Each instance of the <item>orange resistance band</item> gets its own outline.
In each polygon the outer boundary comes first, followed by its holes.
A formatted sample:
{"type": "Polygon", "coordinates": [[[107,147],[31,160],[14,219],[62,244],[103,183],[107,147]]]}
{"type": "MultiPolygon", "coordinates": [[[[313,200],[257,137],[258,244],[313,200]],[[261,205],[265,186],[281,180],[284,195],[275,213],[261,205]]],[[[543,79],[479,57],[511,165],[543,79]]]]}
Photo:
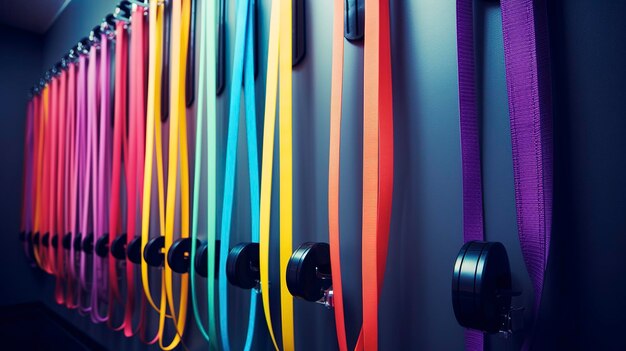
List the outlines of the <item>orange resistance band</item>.
{"type": "Polygon", "coordinates": [[[364,59],[364,118],[363,159],[363,200],[362,245],[363,344],[364,350],[378,350],[378,308],[385,270],[387,255],[393,188],[393,108],[389,18],[389,0],[366,0],[364,59]]]}
{"type": "MultiPolygon", "coordinates": [[[[393,129],[392,84],[388,0],[366,0],[364,63],[364,109],[363,174],[362,263],[363,326],[356,345],[355,350],[378,350],[378,305],[386,264],[393,189],[393,129]]],[[[330,137],[329,164],[329,232],[336,326],[339,349],[343,351],[347,350],[340,257],[339,206],[340,144],[343,78],[344,28],[344,0],[335,0],[334,9],[330,137]]]]}

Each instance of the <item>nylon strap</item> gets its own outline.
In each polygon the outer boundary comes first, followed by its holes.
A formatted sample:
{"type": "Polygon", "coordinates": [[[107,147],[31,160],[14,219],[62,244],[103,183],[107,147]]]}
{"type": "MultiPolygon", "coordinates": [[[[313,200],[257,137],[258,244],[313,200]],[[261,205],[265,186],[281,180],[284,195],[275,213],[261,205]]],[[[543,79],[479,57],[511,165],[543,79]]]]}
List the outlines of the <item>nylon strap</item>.
{"type": "Polygon", "coordinates": [[[347,351],[347,340],[345,326],[345,322],[341,268],[339,209],[339,197],[340,153],[342,106],[343,80],[344,40],[344,6],[345,0],[334,0],[334,7],[333,22],[331,100],[330,115],[330,138],[329,155],[328,202],[329,238],[334,305],[335,325],[338,344],[340,351],[347,351]]]}
{"type": "MultiPolygon", "coordinates": [[[[547,13],[545,1],[524,0],[520,1],[502,0],[502,9],[505,67],[509,105],[518,232],[523,255],[534,289],[533,320],[538,316],[549,250],[552,207],[552,129],[547,13]]],[[[472,0],[457,0],[457,29],[461,134],[463,166],[464,206],[464,241],[483,239],[481,175],[480,170],[480,145],[479,122],[476,105],[475,66],[472,0]]],[[[481,350],[485,347],[482,333],[469,330],[466,334],[466,350],[481,350]]],[[[530,349],[533,333],[531,332],[524,342],[523,350],[530,349]]]]}
{"type": "MultiPolygon", "coordinates": [[[[362,348],[366,350],[378,350],[378,305],[383,284],[386,264],[391,213],[393,185],[393,105],[391,59],[389,15],[389,2],[385,0],[366,0],[364,58],[364,99],[363,150],[363,209],[362,232],[362,273],[363,311],[362,348]]],[[[357,349],[361,349],[361,335],[357,344],[357,349]]]]}
{"type": "MultiPolygon", "coordinates": [[[[238,137],[242,83],[244,83],[245,110],[250,192],[251,216],[251,236],[252,242],[258,242],[259,230],[259,191],[258,158],[254,82],[254,55],[253,51],[254,21],[253,13],[255,0],[238,0],[235,48],[230,99],[230,105],[227,142],[221,229],[219,277],[220,325],[222,348],[230,351],[230,342],[228,332],[228,296],[226,268],[230,240],[232,215],[235,187],[238,137]]],[[[257,290],[252,288],[251,293],[248,327],[244,350],[251,350],[254,335],[254,324],[256,317],[257,290]]]]}
{"type": "Polygon", "coordinates": [[[217,324],[215,318],[215,270],[216,214],[217,156],[216,146],[217,136],[216,115],[217,109],[216,86],[216,62],[217,52],[216,37],[217,15],[216,8],[217,2],[204,2],[201,4],[199,78],[196,118],[196,137],[193,204],[192,208],[191,257],[195,259],[197,250],[199,207],[203,153],[202,143],[204,118],[206,118],[206,153],[207,175],[206,179],[207,217],[207,261],[208,272],[207,276],[208,308],[209,323],[207,328],[202,320],[196,291],[197,281],[195,264],[190,264],[191,294],[196,325],[205,339],[210,342],[210,347],[214,350],[218,349],[217,340],[217,324]]]}
{"type": "MultiPolygon", "coordinates": [[[[272,178],[274,146],[274,135],[278,81],[280,69],[279,149],[280,171],[280,233],[279,250],[280,272],[284,273],[292,251],[292,145],[291,111],[292,97],[291,73],[292,47],[292,19],[291,0],[280,0],[272,2],[269,36],[265,110],[261,179],[260,224],[260,280],[264,313],[270,336],[276,350],[279,350],[274,333],[271,317],[269,299],[269,255],[272,178]]],[[[287,288],[285,274],[280,274],[282,344],[284,350],[294,350],[293,315],[293,300],[287,288]]]]}

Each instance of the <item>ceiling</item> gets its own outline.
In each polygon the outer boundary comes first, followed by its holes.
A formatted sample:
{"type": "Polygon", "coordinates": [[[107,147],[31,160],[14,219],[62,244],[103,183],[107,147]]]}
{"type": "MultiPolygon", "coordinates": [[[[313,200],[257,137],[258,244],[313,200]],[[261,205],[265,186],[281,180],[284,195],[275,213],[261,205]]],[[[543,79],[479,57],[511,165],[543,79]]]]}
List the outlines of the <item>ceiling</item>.
{"type": "Polygon", "coordinates": [[[0,23],[9,26],[41,34],[45,33],[49,29],[56,19],[70,2],[72,0],[0,0],[0,23]]]}

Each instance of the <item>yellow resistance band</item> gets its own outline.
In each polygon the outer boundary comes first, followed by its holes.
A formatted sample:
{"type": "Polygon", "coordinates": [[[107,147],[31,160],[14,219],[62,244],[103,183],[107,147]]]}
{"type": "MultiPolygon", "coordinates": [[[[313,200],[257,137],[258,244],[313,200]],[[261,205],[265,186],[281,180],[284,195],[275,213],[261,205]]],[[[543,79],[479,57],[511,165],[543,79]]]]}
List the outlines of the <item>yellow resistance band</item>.
{"type": "MultiPolygon", "coordinates": [[[[162,153],[161,120],[161,86],[162,45],[164,5],[160,0],[150,0],[149,23],[150,27],[149,34],[149,66],[147,116],[146,149],[144,173],[142,217],[141,252],[143,253],[150,236],[150,219],[154,152],[156,148],[159,215],[159,235],[163,235],[165,231],[163,159],[162,153]]],[[[141,264],[142,284],[145,295],[150,305],[157,311],[159,310],[152,296],[149,281],[149,267],[146,261],[142,259],[141,264]]],[[[164,271],[161,269],[161,300],[165,292],[164,271]]],[[[158,335],[161,340],[163,333],[163,329],[160,329],[158,335]]],[[[172,317],[166,314],[167,319],[172,317]]]]}
{"type": "MultiPolygon", "coordinates": [[[[190,20],[190,0],[174,0],[172,6],[172,37],[171,54],[172,59],[171,72],[170,110],[170,135],[169,144],[167,197],[165,217],[165,243],[164,252],[168,252],[174,241],[174,235],[178,165],[179,147],[180,149],[180,166],[181,238],[187,238],[189,234],[189,177],[186,116],[185,79],[190,20]]],[[[173,288],[173,272],[165,259],[164,272],[166,299],[161,299],[160,309],[159,330],[163,330],[166,313],[166,300],[176,325],[176,334],[170,345],[164,345],[162,338],[158,341],[160,346],[163,350],[171,350],[177,346],[181,339],[184,332],[187,315],[188,282],[189,276],[184,273],[181,277],[181,287],[178,316],[175,311],[173,288]]]]}
{"type": "Polygon", "coordinates": [[[269,239],[271,203],[274,135],[278,74],[280,68],[279,152],[280,168],[280,183],[279,187],[280,197],[280,279],[282,342],[284,351],[295,350],[293,323],[293,299],[287,288],[285,272],[292,250],[292,113],[292,0],[275,0],[272,5],[269,39],[266,96],[261,186],[260,223],[260,273],[263,308],[270,335],[275,348],[279,349],[274,335],[269,304],[269,239]]]}

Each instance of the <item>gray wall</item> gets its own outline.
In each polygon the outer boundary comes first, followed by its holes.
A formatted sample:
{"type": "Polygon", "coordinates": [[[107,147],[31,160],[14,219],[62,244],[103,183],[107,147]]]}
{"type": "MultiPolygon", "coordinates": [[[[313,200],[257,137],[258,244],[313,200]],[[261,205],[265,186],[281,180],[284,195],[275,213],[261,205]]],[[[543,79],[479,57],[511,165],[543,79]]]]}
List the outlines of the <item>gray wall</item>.
{"type": "MultiPolygon", "coordinates": [[[[621,135],[626,128],[622,104],[626,100],[624,84],[626,73],[620,60],[626,53],[626,22],[619,16],[626,11],[625,1],[554,0],[550,4],[555,113],[555,199],[553,243],[541,316],[537,329],[536,349],[625,349],[626,341],[613,331],[624,329],[626,285],[619,279],[626,274],[626,259],[621,249],[626,243],[625,188],[621,182],[626,174],[623,159],[626,141],[621,135]]],[[[381,350],[427,349],[456,350],[463,349],[463,331],[454,321],[449,295],[452,263],[462,243],[460,150],[459,143],[454,1],[422,0],[392,0],[392,45],[394,89],[396,170],[389,258],[380,311],[381,350]]],[[[294,247],[305,241],[327,241],[327,168],[331,30],[330,1],[307,1],[307,58],[294,72],[294,247]]],[[[483,165],[487,239],[505,242],[511,260],[515,284],[525,292],[517,304],[530,307],[532,292],[517,242],[500,15],[497,1],[478,1],[476,14],[479,78],[482,94],[483,165]]],[[[341,224],[348,336],[353,345],[360,323],[360,229],[362,78],[362,45],[346,43],[341,182],[341,224]]],[[[55,305],[52,296],[53,281],[27,269],[13,238],[1,247],[14,248],[0,257],[18,268],[20,287],[1,290],[14,301],[39,298],[111,349],[141,349],[142,345],[55,305]]],[[[113,1],[74,0],[44,38],[43,67],[49,66],[113,8],[113,1]]],[[[333,313],[310,303],[295,301],[296,345],[299,350],[335,349],[333,313]]],[[[232,244],[249,239],[246,156],[242,151],[239,161],[232,244]]],[[[4,153],[15,172],[3,172],[10,196],[2,203],[7,233],[17,233],[18,190],[21,154],[4,153]]],[[[259,0],[260,75],[257,81],[257,111],[262,121],[270,0],[259,0]]],[[[248,294],[233,287],[230,291],[232,347],[238,350],[243,345],[248,294]]],[[[34,80],[32,76],[9,104],[16,117],[6,121],[1,142],[21,147],[22,119],[26,87],[34,80]]],[[[219,98],[220,165],[223,169],[228,91],[219,98]]],[[[234,1],[228,1],[228,53],[231,60],[234,31],[234,1]]],[[[261,315],[257,325],[256,349],[271,348],[261,315]]],[[[191,349],[206,348],[192,320],[186,338],[191,349]]],[[[503,350],[520,340],[491,339],[492,350],[503,350]]],[[[279,294],[272,293],[274,324],[278,327],[279,294]]],[[[277,248],[277,210],[273,214],[272,248],[277,248]]],[[[276,250],[272,250],[272,281],[278,281],[276,250]]]]}

